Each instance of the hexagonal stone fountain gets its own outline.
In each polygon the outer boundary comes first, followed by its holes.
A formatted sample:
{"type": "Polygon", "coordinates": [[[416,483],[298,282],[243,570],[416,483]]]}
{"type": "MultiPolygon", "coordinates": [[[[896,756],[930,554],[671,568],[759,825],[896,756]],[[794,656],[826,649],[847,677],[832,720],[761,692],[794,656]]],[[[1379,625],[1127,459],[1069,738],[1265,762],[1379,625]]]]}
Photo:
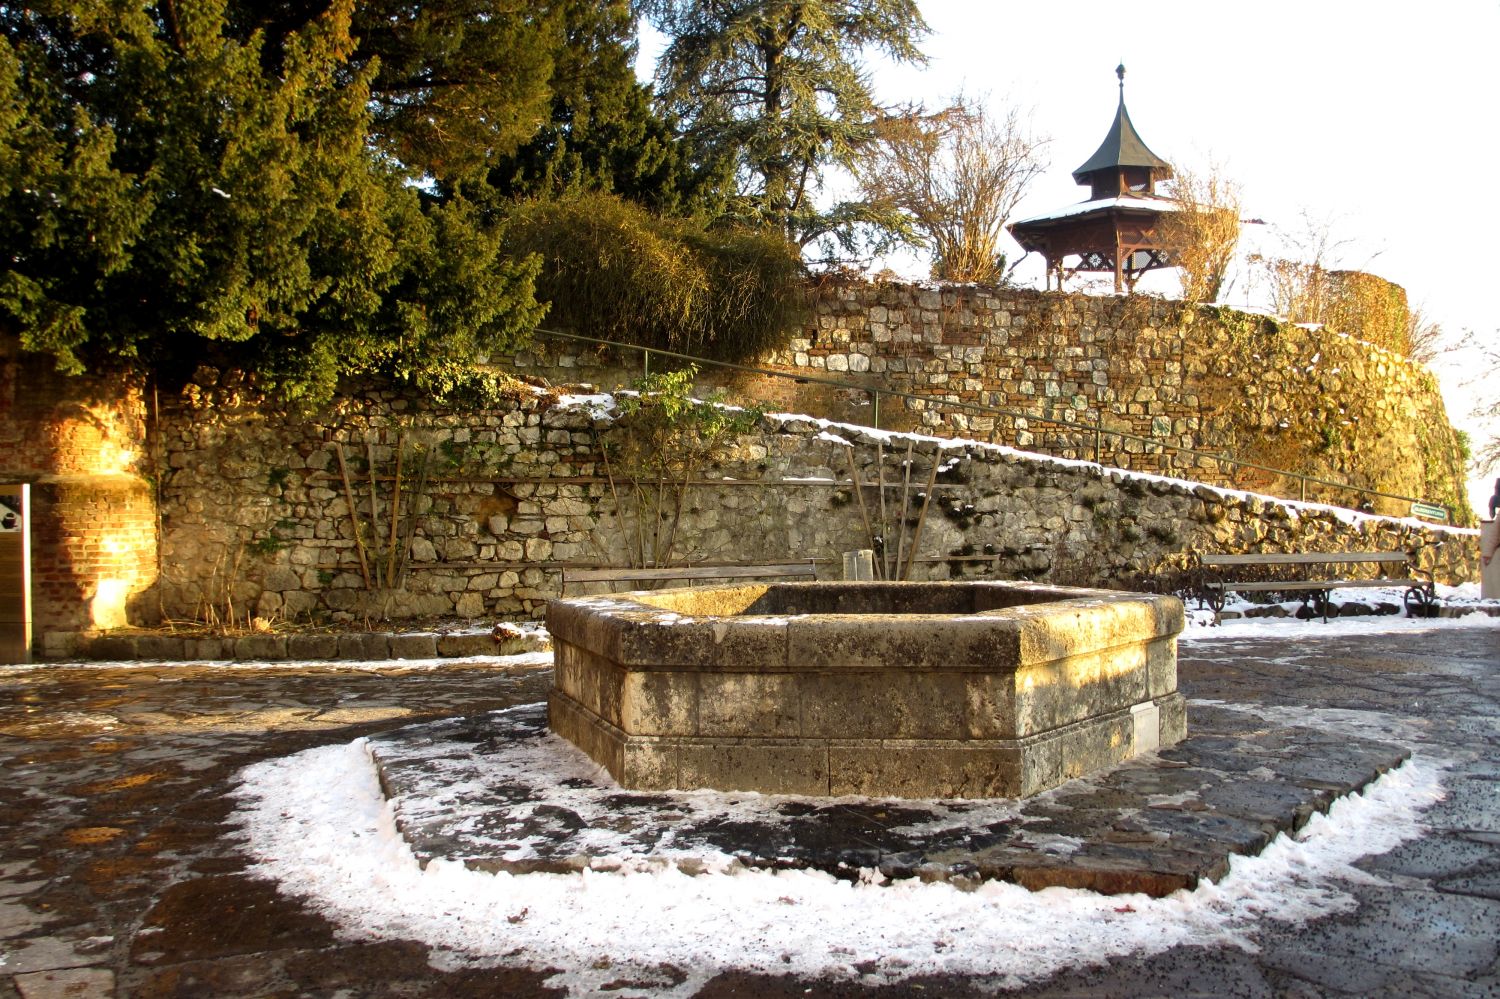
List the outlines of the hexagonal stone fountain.
{"type": "Polygon", "coordinates": [[[661,590],[557,600],[548,607],[547,624],[554,641],[555,677],[548,708],[549,727],[587,753],[627,789],[706,789],[792,794],[956,798],[1024,797],[1184,738],[1185,706],[1176,681],[1176,637],[1183,627],[1183,605],[1174,597],[1019,583],[975,581],[916,583],[796,583],[661,590]]]}

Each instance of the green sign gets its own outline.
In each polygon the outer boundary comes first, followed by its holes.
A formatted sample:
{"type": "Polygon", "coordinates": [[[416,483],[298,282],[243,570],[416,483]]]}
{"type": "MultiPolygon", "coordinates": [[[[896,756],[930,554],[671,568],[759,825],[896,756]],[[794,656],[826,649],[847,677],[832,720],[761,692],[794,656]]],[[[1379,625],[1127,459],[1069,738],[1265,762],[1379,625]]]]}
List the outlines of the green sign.
{"type": "Polygon", "coordinates": [[[1448,518],[1447,508],[1439,505],[1414,501],[1411,506],[1411,516],[1442,522],[1446,522],[1448,518]]]}

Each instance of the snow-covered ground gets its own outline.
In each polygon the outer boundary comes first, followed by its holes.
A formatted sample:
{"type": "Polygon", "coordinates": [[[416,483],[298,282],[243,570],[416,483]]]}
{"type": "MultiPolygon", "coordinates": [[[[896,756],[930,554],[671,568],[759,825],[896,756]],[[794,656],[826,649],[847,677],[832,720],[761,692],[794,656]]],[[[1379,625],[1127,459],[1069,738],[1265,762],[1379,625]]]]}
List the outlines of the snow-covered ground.
{"type": "MultiPolygon", "coordinates": [[[[949,884],[883,880],[876,872],[854,883],[811,871],[768,872],[723,866],[693,877],[676,868],[644,870],[627,857],[600,857],[597,869],[575,874],[487,874],[439,860],[422,869],[399,834],[363,740],[259,764],[244,771],[239,817],[258,870],[309,901],[353,939],[415,939],[432,946],[438,967],[506,965],[560,969],[551,982],[575,995],[597,994],[610,983],[627,980],[660,995],[687,996],[725,970],[884,982],[951,973],[1015,985],[1120,955],[1148,955],[1181,945],[1254,947],[1253,930],[1265,920],[1295,924],[1356,907],[1348,887],[1374,878],[1351,865],[1358,857],[1384,852],[1421,833],[1421,813],[1442,797],[1445,762],[1422,752],[1291,836],[1278,837],[1259,857],[1235,857],[1225,879],[1161,899],[1054,888],[1034,893],[1002,882],[965,892],[949,884]],[[688,977],[678,982],[660,971],[665,965],[688,977]]],[[[1285,637],[1500,627],[1500,619],[1481,614],[1449,619],[1412,619],[1393,615],[1338,618],[1329,622],[1254,617],[1211,626],[1211,616],[1195,611],[1183,640],[1197,642],[1275,635],[1285,637]]],[[[1361,712],[1279,707],[1275,721],[1392,738],[1411,726],[1398,718],[1361,712]]],[[[1445,587],[1444,601],[1476,603],[1477,593],[1445,587]]],[[[560,785],[577,761],[563,754],[553,764],[560,785]]],[[[1366,600],[1391,599],[1391,595],[1366,591],[1366,600]]]]}
{"type": "Polygon", "coordinates": [[[1419,835],[1421,812],[1442,797],[1442,763],[1417,757],[1313,819],[1295,837],[1281,836],[1257,857],[1235,857],[1224,879],[1160,899],[1055,888],[1034,892],[1007,883],[988,883],[972,891],[916,880],[880,883],[877,876],[855,883],[808,871],[685,874],[676,868],[564,874],[487,874],[439,860],[422,869],[398,834],[363,740],[259,764],[244,771],[239,815],[258,871],[309,902],[352,939],[416,939],[434,948],[433,964],[442,968],[503,965],[560,969],[551,982],[575,995],[595,993],[620,978],[651,986],[654,995],[690,996],[714,975],[730,969],[886,982],[942,973],[987,976],[1010,986],[1119,956],[1152,954],[1180,944],[1254,946],[1249,934],[1263,919],[1295,923],[1356,907],[1346,885],[1372,879],[1351,863],[1419,835]],[[688,975],[680,984],[658,977],[664,964],[688,975]]]}

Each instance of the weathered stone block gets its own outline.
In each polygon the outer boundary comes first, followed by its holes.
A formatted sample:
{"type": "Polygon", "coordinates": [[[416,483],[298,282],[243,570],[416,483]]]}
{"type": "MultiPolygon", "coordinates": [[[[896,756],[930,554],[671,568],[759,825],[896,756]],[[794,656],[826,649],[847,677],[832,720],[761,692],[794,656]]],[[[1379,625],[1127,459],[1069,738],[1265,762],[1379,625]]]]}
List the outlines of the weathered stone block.
{"type": "Polygon", "coordinates": [[[288,636],[288,656],[292,659],[321,660],[338,658],[339,635],[329,634],[301,633],[288,636]]]}
{"type": "Polygon", "coordinates": [[[143,659],[180,661],[184,658],[185,648],[185,640],[179,637],[163,635],[141,635],[136,640],[136,656],[143,659]]]}
{"type": "Polygon", "coordinates": [[[969,734],[965,714],[967,677],[957,673],[888,671],[868,672],[842,672],[802,674],[800,686],[802,726],[801,734],[811,738],[844,739],[964,739],[969,734]]]}
{"type": "Polygon", "coordinates": [[[338,636],[338,658],[345,660],[383,660],[389,658],[389,647],[388,636],[376,633],[348,633],[338,636]]]}
{"type": "Polygon", "coordinates": [[[269,635],[250,635],[234,640],[232,650],[233,658],[240,660],[282,660],[287,658],[287,640],[285,636],[269,635]]]}
{"type": "Polygon", "coordinates": [[[1164,747],[1172,746],[1186,738],[1186,712],[1185,699],[1182,694],[1176,692],[1160,697],[1155,700],[1159,713],[1160,730],[1159,735],[1159,746],[1164,747]]]}
{"type": "Polygon", "coordinates": [[[799,707],[799,677],[785,673],[728,673],[712,670],[689,675],[698,680],[696,725],[692,733],[717,737],[795,737],[803,733],[799,707]]]}
{"type": "Polygon", "coordinates": [[[468,657],[494,655],[498,652],[497,644],[493,636],[486,634],[467,634],[453,635],[440,635],[437,640],[437,655],[444,657],[468,657]]]}
{"type": "Polygon", "coordinates": [[[664,671],[622,671],[619,726],[628,735],[692,735],[698,732],[699,698],[699,675],[695,673],[664,671]]]}
{"type": "Polygon", "coordinates": [[[437,636],[430,634],[396,634],[389,637],[390,657],[397,659],[428,659],[437,657],[437,636]]]}
{"type": "Polygon", "coordinates": [[[209,661],[225,659],[225,641],[217,638],[200,638],[198,639],[186,639],[184,643],[184,658],[190,660],[204,660],[209,661]]]}
{"type": "Polygon", "coordinates": [[[725,739],[707,743],[684,743],[678,747],[678,787],[702,787],[779,794],[829,795],[828,749],[820,745],[810,745],[791,740],[725,739]]]}
{"type": "Polygon", "coordinates": [[[833,795],[860,795],[943,798],[983,798],[1019,796],[1022,785],[1021,757],[1018,748],[925,740],[890,740],[882,742],[829,747],[829,793],[833,795]]]}
{"type": "Polygon", "coordinates": [[[1008,622],[987,620],[976,617],[954,617],[943,621],[941,641],[933,640],[938,618],[934,615],[892,615],[882,620],[879,627],[872,627],[872,618],[864,614],[828,614],[792,618],[788,628],[787,662],[793,669],[850,670],[885,668],[898,663],[907,669],[959,668],[987,662],[1002,665],[1014,665],[1017,653],[1017,629],[1008,622]]]}
{"type": "Polygon", "coordinates": [[[1175,632],[1183,617],[1176,598],[988,582],[923,584],[827,583],[657,591],[553,602],[547,616],[556,647],[553,712],[567,727],[558,729],[629,787],[711,787],[784,793],[860,793],[926,797],[1027,795],[1182,737],[1181,697],[1175,693],[1175,632]]]}
{"type": "Polygon", "coordinates": [[[621,785],[644,790],[668,790],[679,786],[680,748],[675,742],[663,742],[647,739],[632,739],[621,742],[621,785]]]}

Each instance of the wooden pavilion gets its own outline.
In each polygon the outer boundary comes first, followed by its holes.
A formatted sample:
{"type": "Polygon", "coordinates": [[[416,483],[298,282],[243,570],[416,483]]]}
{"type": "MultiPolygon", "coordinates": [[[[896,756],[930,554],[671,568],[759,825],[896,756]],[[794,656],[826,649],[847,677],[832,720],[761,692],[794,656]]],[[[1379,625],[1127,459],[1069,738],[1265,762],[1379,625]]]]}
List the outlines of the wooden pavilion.
{"type": "Polygon", "coordinates": [[[1156,183],[1172,178],[1172,167],[1148,148],[1131,122],[1123,97],[1124,65],[1116,67],[1120,90],[1117,114],[1103,142],[1091,157],[1072,174],[1077,184],[1091,188],[1088,200],[1042,216],[1021,220],[1009,226],[1009,231],[1025,251],[1041,253],[1047,264],[1047,283],[1050,288],[1054,274],[1059,290],[1066,278],[1080,272],[1114,273],[1115,293],[1130,292],[1145,272],[1173,265],[1171,251],[1162,235],[1161,216],[1176,209],[1176,202],[1155,192],[1156,183]],[[1071,267],[1065,263],[1069,257],[1078,258],[1071,267]]]}

